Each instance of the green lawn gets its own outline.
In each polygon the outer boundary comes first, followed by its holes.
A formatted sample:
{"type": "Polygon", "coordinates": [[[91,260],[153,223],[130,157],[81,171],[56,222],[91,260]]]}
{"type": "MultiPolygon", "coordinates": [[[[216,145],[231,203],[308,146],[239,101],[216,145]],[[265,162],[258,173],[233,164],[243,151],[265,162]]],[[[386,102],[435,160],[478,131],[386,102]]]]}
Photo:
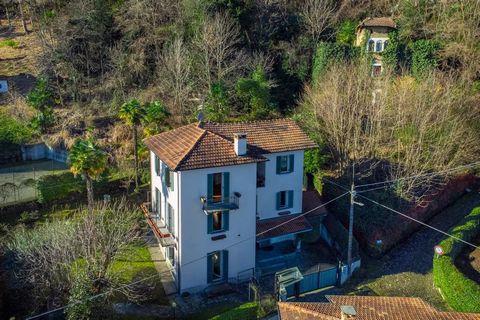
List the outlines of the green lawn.
{"type": "MultiPolygon", "coordinates": [[[[116,259],[116,261],[111,266],[110,271],[120,278],[124,282],[129,283],[153,276],[157,275],[158,273],[154,265],[147,247],[142,244],[130,246],[124,254],[116,259]]],[[[141,283],[147,288],[152,288],[148,295],[148,300],[145,302],[159,304],[168,304],[168,300],[165,293],[159,277],[154,277],[141,283]]]]}
{"type": "Polygon", "coordinates": [[[419,297],[442,311],[447,309],[446,305],[438,291],[433,287],[432,274],[433,273],[421,274],[410,272],[401,273],[390,275],[386,275],[371,281],[363,282],[355,288],[353,292],[358,291],[363,292],[368,291],[379,296],[390,296],[413,297],[419,297]]]}

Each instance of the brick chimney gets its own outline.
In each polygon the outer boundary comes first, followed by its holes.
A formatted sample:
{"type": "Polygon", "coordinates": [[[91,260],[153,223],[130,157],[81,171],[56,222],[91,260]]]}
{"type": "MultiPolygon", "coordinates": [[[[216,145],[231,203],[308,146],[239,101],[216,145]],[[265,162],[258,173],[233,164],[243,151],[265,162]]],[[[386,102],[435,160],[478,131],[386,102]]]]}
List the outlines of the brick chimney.
{"type": "Polygon", "coordinates": [[[343,305],[340,307],[341,311],[341,320],[355,319],[357,314],[355,309],[353,306],[349,305],[343,305]]]}
{"type": "Polygon", "coordinates": [[[247,141],[246,134],[242,133],[235,133],[234,136],[234,150],[237,156],[241,156],[246,155],[247,149],[247,141]]]}

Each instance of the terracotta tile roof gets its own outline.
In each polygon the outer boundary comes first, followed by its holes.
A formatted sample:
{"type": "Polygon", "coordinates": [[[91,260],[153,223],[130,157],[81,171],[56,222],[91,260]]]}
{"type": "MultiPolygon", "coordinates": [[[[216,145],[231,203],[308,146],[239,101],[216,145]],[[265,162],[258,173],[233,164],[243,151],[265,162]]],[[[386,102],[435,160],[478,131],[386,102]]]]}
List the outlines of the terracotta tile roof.
{"type": "Polygon", "coordinates": [[[312,226],[304,216],[301,216],[297,215],[289,215],[281,216],[269,219],[257,220],[256,225],[256,234],[261,234],[257,236],[257,240],[268,239],[284,235],[297,233],[304,232],[312,230],[312,226]],[[266,231],[272,228],[276,228],[267,232],[266,231]]]}
{"type": "Polygon", "coordinates": [[[205,123],[201,126],[207,130],[215,133],[233,141],[233,135],[236,133],[245,133],[247,136],[247,142],[250,150],[255,153],[262,154],[289,151],[306,149],[318,147],[303,131],[292,119],[277,119],[275,120],[259,121],[253,122],[221,124],[219,123],[205,123]]]}
{"type": "Polygon", "coordinates": [[[211,167],[233,165],[258,162],[267,160],[261,155],[267,153],[298,150],[318,147],[292,120],[286,119],[275,120],[241,123],[219,124],[213,123],[191,124],[166,132],[150,137],[144,140],[145,145],[159,157],[171,170],[190,170],[211,167]],[[234,151],[233,142],[235,133],[247,133],[247,154],[243,156],[237,156],[234,151]]]}
{"type": "Polygon", "coordinates": [[[395,297],[361,296],[326,296],[330,303],[308,303],[280,302],[278,305],[280,320],[299,320],[308,319],[337,320],[341,319],[341,314],[340,307],[346,305],[353,306],[356,312],[356,316],[348,319],[361,320],[471,320],[480,320],[480,314],[452,312],[441,312],[431,306],[419,298],[395,297]]]}
{"type": "Polygon", "coordinates": [[[320,196],[318,192],[314,190],[309,190],[311,191],[304,191],[303,194],[303,202],[302,200],[303,208],[303,213],[313,210],[305,216],[308,217],[318,216],[320,215],[325,216],[329,213],[328,212],[325,206],[318,208],[317,207],[321,206],[323,203],[320,196]]]}
{"type": "Polygon", "coordinates": [[[369,17],[365,19],[357,26],[357,30],[358,28],[369,27],[387,27],[395,29],[398,28],[392,18],[388,17],[379,17],[373,18],[369,17]]]}

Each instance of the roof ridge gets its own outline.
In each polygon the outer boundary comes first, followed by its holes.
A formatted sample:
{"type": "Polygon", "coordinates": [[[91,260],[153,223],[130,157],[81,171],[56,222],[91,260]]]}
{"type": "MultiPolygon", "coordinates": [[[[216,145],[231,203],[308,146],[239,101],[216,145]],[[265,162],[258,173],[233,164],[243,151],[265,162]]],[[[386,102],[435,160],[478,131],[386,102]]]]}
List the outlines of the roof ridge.
{"type": "Polygon", "coordinates": [[[219,125],[225,125],[246,124],[265,123],[272,122],[276,122],[295,121],[291,118],[287,118],[285,117],[283,118],[270,119],[258,120],[250,120],[234,122],[223,122],[225,123],[217,122],[209,122],[211,121],[204,122],[204,124],[219,125]]]}
{"type": "MultiPolygon", "coordinates": [[[[199,130],[203,130],[201,134],[185,153],[181,156],[181,160],[179,161],[178,162],[175,168],[173,168],[173,171],[176,171],[178,167],[182,164],[189,154],[191,154],[197,145],[198,145],[199,141],[203,139],[207,132],[208,131],[203,128],[202,128],[197,125],[193,126],[199,130]]],[[[178,128],[180,128],[192,125],[194,123],[184,126],[178,128]]]]}

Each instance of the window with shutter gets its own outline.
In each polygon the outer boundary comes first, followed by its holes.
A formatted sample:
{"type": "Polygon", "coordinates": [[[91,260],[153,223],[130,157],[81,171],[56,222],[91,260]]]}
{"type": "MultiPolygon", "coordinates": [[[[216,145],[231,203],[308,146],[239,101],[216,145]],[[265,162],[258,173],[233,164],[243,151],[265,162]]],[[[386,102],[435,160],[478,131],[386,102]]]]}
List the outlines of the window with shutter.
{"type": "Polygon", "coordinates": [[[276,171],[277,174],[284,174],[288,173],[293,172],[294,168],[294,156],[293,154],[291,155],[277,156],[276,171]]]}
{"type": "Polygon", "coordinates": [[[155,154],[154,158],[154,162],[155,170],[157,176],[160,176],[160,160],[155,154]]]}
{"type": "Polygon", "coordinates": [[[207,216],[208,222],[207,229],[209,234],[220,232],[224,232],[229,230],[229,212],[228,210],[226,211],[216,211],[211,214],[207,216]]]}
{"type": "Polygon", "coordinates": [[[288,209],[293,207],[293,191],[291,190],[289,191],[283,191],[277,192],[276,201],[276,209],[279,210],[288,209]]]}

